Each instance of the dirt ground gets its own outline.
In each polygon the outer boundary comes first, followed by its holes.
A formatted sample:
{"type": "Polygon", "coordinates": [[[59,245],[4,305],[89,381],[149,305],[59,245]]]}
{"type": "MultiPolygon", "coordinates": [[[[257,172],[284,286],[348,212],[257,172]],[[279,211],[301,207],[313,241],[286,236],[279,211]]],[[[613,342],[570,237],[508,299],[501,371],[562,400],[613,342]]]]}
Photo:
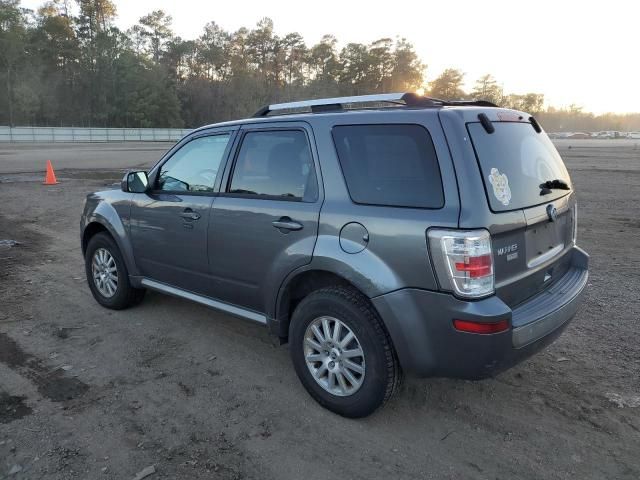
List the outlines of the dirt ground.
{"type": "MultiPolygon", "coordinates": [[[[42,187],[42,167],[28,169],[29,153],[1,151],[0,163],[0,479],[133,479],[139,471],[152,472],[146,479],[190,478],[207,479],[515,479],[640,479],[640,344],[638,334],[640,275],[640,151],[633,144],[602,141],[595,144],[561,143],[560,147],[579,192],[579,242],[591,255],[591,276],[587,294],[575,320],[559,340],[542,353],[494,379],[478,382],[438,379],[407,379],[397,397],[374,415],[362,420],[344,420],[313,403],[295,376],[286,346],[280,347],[262,327],[181,300],[150,292],[141,306],[120,313],[103,309],[93,300],[86,284],[79,242],[78,224],[85,194],[120,180],[124,153],[107,145],[77,146],[94,169],[82,169],[83,164],[58,170],[59,186],[42,187]],[[2,239],[20,242],[11,247],[2,239]]],[[[126,150],[129,165],[149,164],[151,153],[126,150]]]]}

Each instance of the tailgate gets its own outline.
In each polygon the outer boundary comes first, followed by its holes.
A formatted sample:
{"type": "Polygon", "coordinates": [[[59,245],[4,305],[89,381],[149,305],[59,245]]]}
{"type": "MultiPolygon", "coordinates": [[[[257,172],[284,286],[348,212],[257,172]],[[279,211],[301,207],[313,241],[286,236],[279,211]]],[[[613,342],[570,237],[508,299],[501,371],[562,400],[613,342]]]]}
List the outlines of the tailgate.
{"type": "Polygon", "coordinates": [[[569,252],[574,244],[573,237],[575,202],[572,196],[522,211],[527,225],[518,229],[493,235],[492,240],[496,289],[496,293],[504,302],[513,307],[551,285],[566,273],[571,263],[569,252]],[[556,209],[555,219],[551,220],[547,209],[556,209]]]}
{"type": "Polygon", "coordinates": [[[560,156],[546,134],[527,121],[492,121],[492,128],[487,129],[479,122],[468,122],[467,127],[481,174],[493,224],[498,225],[517,216],[520,220],[505,228],[491,229],[496,289],[496,294],[506,303],[512,307],[550,286],[566,272],[570,265],[569,251],[574,244],[575,198],[568,173],[560,156]]]}

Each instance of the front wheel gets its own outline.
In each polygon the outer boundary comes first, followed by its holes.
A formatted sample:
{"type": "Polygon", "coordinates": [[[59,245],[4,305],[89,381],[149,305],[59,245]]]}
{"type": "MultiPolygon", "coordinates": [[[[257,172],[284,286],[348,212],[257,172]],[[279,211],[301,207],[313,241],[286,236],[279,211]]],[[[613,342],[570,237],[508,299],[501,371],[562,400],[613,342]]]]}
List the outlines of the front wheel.
{"type": "Polygon", "coordinates": [[[128,272],[120,251],[116,243],[107,233],[101,232],[92,237],[89,242],[85,254],[85,267],[87,279],[91,292],[98,303],[107,308],[118,310],[126,308],[139,303],[143,298],[145,290],[132,287],[129,281],[128,272]]]}
{"type": "Polygon", "coordinates": [[[398,388],[401,378],[401,371],[391,340],[378,315],[366,297],[354,289],[343,287],[329,287],[314,292],[300,302],[294,312],[290,327],[289,343],[294,367],[302,383],[313,398],[324,407],[343,416],[355,418],[369,415],[390,398],[398,388]]]}

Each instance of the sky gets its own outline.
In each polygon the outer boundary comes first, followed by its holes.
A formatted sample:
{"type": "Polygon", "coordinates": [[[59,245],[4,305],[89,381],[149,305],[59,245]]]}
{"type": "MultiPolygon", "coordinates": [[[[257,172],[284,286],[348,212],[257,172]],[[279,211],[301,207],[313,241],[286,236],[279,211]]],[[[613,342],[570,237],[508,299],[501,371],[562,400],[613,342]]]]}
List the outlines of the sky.
{"type": "MultiPolygon", "coordinates": [[[[265,15],[274,21],[276,34],[281,35],[295,31],[300,32],[309,46],[317,42],[323,34],[334,34],[342,45],[351,42],[368,43],[383,37],[404,37],[413,43],[419,56],[427,64],[426,81],[432,80],[447,67],[457,68],[464,72],[468,90],[480,75],[491,73],[508,93],[544,93],[547,104],[560,107],[576,104],[591,112],[640,112],[640,0],[610,0],[605,2],[565,0],[538,0],[534,1],[502,0],[395,1],[325,0],[310,2],[283,0],[244,0],[240,2],[190,0],[114,0],[118,10],[117,25],[124,30],[136,23],[140,17],[156,9],[162,9],[172,16],[175,33],[185,39],[197,38],[208,21],[215,21],[226,30],[233,31],[243,26],[251,28],[265,15]]],[[[43,0],[22,0],[23,7],[37,8],[43,0]]]]}

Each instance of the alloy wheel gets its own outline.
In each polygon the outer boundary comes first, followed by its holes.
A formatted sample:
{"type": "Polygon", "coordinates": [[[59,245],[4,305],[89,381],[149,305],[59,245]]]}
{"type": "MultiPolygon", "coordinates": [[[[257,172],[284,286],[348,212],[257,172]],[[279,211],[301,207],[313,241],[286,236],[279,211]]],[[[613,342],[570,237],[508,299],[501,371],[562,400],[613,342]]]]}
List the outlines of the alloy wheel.
{"type": "Polygon", "coordinates": [[[337,318],[326,316],[322,316],[313,320],[306,329],[303,348],[306,364],[316,382],[326,391],[337,396],[351,396],[362,386],[365,376],[365,359],[363,350],[359,341],[355,334],[347,325],[337,318]]]}
{"type": "Polygon", "coordinates": [[[92,261],[92,274],[94,283],[100,294],[106,298],[111,298],[116,292],[118,284],[118,273],[116,264],[114,258],[108,250],[104,248],[99,248],[94,253],[92,261]]]}

